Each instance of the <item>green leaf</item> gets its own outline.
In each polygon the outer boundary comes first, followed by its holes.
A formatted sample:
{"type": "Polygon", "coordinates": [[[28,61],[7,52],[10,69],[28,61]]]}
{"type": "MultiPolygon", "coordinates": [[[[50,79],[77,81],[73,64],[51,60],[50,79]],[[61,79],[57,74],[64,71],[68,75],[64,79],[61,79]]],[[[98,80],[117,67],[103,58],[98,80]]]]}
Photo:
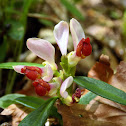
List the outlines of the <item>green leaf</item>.
{"type": "Polygon", "coordinates": [[[120,13],[116,12],[118,11],[113,11],[113,9],[110,13],[110,17],[114,19],[119,19],[121,17],[120,13]]]}
{"type": "Polygon", "coordinates": [[[46,101],[41,98],[39,98],[31,96],[27,96],[25,97],[20,97],[15,99],[16,103],[22,104],[23,105],[29,108],[35,109],[39,107],[40,107],[41,104],[45,102],[46,101]]]}
{"type": "Polygon", "coordinates": [[[10,24],[11,26],[7,33],[12,39],[17,40],[21,40],[23,38],[24,34],[24,27],[22,23],[16,20],[8,20],[10,21],[6,21],[5,24],[10,24]]]}
{"type": "MultiPolygon", "coordinates": [[[[42,105],[42,104],[46,102],[46,101],[41,98],[37,97],[30,96],[26,96],[24,97],[20,97],[15,99],[15,102],[23,105],[27,107],[32,109],[36,109],[42,105]]],[[[50,112],[50,116],[58,118],[61,124],[62,124],[62,119],[61,115],[57,112],[57,108],[53,106],[50,112]]]]}
{"type": "Polygon", "coordinates": [[[86,104],[84,105],[89,104],[89,102],[97,96],[97,95],[91,92],[88,92],[88,93],[81,97],[79,103],[80,104],[86,104]]]}
{"type": "Polygon", "coordinates": [[[5,108],[12,104],[16,103],[15,102],[14,100],[19,97],[25,97],[25,95],[19,94],[10,94],[6,95],[0,98],[0,107],[4,109],[5,108]]]}
{"type": "Polygon", "coordinates": [[[12,65],[13,66],[20,65],[30,66],[43,67],[43,66],[44,65],[35,63],[21,62],[9,62],[5,63],[0,63],[0,68],[5,69],[13,69],[12,65]]]}
{"type": "Polygon", "coordinates": [[[74,78],[74,82],[83,87],[91,91],[96,94],[108,99],[124,105],[126,105],[126,94],[125,92],[110,85],[102,81],[91,78],[79,76],[74,78]]]}
{"type": "Polygon", "coordinates": [[[52,98],[51,98],[44,103],[38,108],[25,117],[21,123],[20,122],[19,126],[44,126],[45,123],[47,119],[50,114],[51,108],[52,110],[53,104],[54,104],[58,97],[54,97],[52,98]]]}
{"type": "MultiPolygon", "coordinates": [[[[26,22],[27,22],[27,14],[28,14],[29,9],[31,5],[34,0],[27,0],[26,2],[25,0],[23,1],[23,8],[22,9],[23,9],[22,15],[22,14],[20,19],[23,24],[26,25],[26,22]]],[[[21,4],[20,4],[21,5],[21,4]]],[[[25,27],[26,27],[26,26],[25,27]]],[[[25,29],[26,29],[26,28],[25,29]]]]}
{"type": "Polygon", "coordinates": [[[126,9],[124,12],[123,18],[122,27],[123,39],[122,43],[124,44],[124,49],[126,45],[126,9]]]}
{"type": "Polygon", "coordinates": [[[58,118],[61,124],[63,123],[62,120],[62,116],[57,112],[57,108],[53,106],[50,112],[50,116],[53,117],[58,118]]]}
{"type": "Polygon", "coordinates": [[[84,20],[84,17],[78,9],[72,4],[67,0],[61,0],[61,3],[66,7],[68,11],[81,20],[84,20]]]}

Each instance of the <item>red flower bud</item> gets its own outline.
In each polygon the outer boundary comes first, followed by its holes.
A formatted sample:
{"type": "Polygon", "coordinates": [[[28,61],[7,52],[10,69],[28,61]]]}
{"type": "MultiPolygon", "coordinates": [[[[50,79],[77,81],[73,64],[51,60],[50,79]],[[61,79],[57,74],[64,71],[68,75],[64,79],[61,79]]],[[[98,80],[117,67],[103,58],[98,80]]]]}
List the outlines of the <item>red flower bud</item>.
{"type": "Polygon", "coordinates": [[[21,69],[21,72],[25,74],[29,79],[34,80],[38,78],[41,78],[42,72],[42,71],[39,67],[29,66],[23,66],[25,67],[21,69]]]}
{"type": "Polygon", "coordinates": [[[50,85],[48,83],[41,79],[36,79],[33,83],[33,85],[35,88],[36,93],[40,96],[45,96],[50,90],[50,85]]]}
{"type": "Polygon", "coordinates": [[[82,59],[86,57],[84,56],[89,56],[90,55],[92,51],[92,47],[90,43],[90,39],[89,38],[83,39],[85,38],[82,38],[77,46],[76,53],[77,56],[82,58],[82,59]]]}

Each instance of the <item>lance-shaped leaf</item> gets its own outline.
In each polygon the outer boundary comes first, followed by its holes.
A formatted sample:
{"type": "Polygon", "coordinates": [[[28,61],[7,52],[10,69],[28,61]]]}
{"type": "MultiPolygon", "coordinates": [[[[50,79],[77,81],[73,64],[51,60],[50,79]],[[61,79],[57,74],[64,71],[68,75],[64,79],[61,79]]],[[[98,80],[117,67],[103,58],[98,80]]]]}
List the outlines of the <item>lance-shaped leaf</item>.
{"type": "Polygon", "coordinates": [[[79,85],[91,91],[96,94],[108,99],[124,105],[126,105],[126,94],[125,92],[110,85],[102,81],[91,78],[80,76],[74,78],[74,82],[75,82],[79,85]]]}
{"type": "Polygon", "coordinates": [[[97,95],[91,92],[88,92],[88,93],[81,97],[79,103],[80,104],[86,104],[84,105],[89,104],[89,102],[97,96],[97,95]]]}
{"type": "Polygon", "coordinates": [[[35,63],[21,62],[9,62],[5,63],[0,63],[0,68],[5,69],[13,69],[13,66],[22,65],[26,66],[30,66],[43,67],[43,66],[44,65],[35,63]]]}
{"type": "Polygon", "coordinates": [[[58,97],[55,97],[51,98],[44,103],[38,108],[32,112],[27,116],[23,119],[23,121],[18,125],[21,126],[44,126],[45,123],[47,119],[50,114],[51,108],[52,110],[53,105],[58,97]]]}
{"type": "Polygon", "coordinates": [[[9,106],[10,105],[15,103],[15,99],[19,97],[25,97],[25,95],[19,94],[10,94],[6,95],[0,98],[0,108],[4,108],[3,109],[9,106]]]}
{"type": "Polygon", "coordinates": [[[75,1],[64,0],[60,0],[61,2],[71,14],[83,21],[84,21],[85,18],[80,11],[76,8],[75,4],[72,3],[75,1]]]}
{"type": "MultiPolygon", "coordinates": [[[[41,98],[37,97],[30,96],[26,96],[24,97],[20,97],[15,99],[15,102],[25,106],[34,110],[35,109],[36,109],[42,105],[42,104],[46,102],[46,101],[41,98]]],[[[62,119],[61,115],[57,112],[57,108],[53,106],[50,112],[50,115],[49,116],[55,117],[59,119],[60,123],[62,123],[62,119]]]]}
{"type": "Polygon", "coordinates": [[[41,98],[30,96],[26,96],[24,97],[19,97],[15,99],[15,102],[23,105],[29,108],[35,109],[39,107],[40,107],[41,104],[46,103],[44,102],[46,101],[41,98]]]}
{"type": "Polygon", "coordinates": [[[85,35],[81,25],[76,19],[72,18],[70,21],[70,29],[72,36],[74,47],[74,49],[75,51],[78,44],[82,38],[85,38],[85,35]]]}
{"type": "Polygon", "coordinates": [[[58,23],[54,28],[54,35],[57,43],[59,47],[62,54],[62,55],[66,55],[67,53],[68,38],[69,36],[69,27],[67,23],[68,22],[62,21],[58,23]]]}

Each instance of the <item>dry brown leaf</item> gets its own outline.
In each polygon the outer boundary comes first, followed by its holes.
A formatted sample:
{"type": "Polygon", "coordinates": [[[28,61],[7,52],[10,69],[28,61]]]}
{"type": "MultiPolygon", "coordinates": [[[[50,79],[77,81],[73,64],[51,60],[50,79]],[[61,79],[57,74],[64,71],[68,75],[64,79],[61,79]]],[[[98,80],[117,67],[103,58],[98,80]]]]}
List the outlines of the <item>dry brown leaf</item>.
{"type": "MultiPolygon", "coordinates": [[[[111,49],[107,47],[103,47],[103,53],[104,51],[106,56],[107,54],[111,60],[110,61],[111,67],[114,71],[117,67],[118,65],[118,60],[115,54],[112,53],[111,49]]],[[[112,41],[113,41],[113,40],[112,39],[112,41]]],[[[113,44],[114,44],[114,43],[113,42],[113,44]]]]}
{"type": "MultiPolygon", "coordinates": [[[[103,98],[99,96],[98,96],[93,100],[86,106],[86,110],[91,112],[94,105],[94,103],[98,103],[97,107],[95,107],[94,112],[94,114],[97,118],[97,120],[108,122],[113,122],[117,124],[119,126],[125,126],[126,122],[126,106],[116,103],[107,99],[103,98]]],[[[120,64],[117,69],[117,70],[116,74],[113,74],[113,71],[111,69],[109,64],[108,63],[108,67],[99,68],[101,63],[101,56],[100,58],[100,62],[96,63],[93,67],[89,72],[89,77],[90,77],[104,81],[114,86],[115,87],[120,89],[126,92],[126,64],[123,60],[120,64]],[[109,77],[105,77],[108,74],[105,74],[105,71],[109,71],[108,72],[109,77]],[[103,75],[104,77],[102,77],[103,75]]],[[[106,59],[108,59],[107,57],[106,59]]]]}
{"type": "Polygon", "coordinates": [[[8,108],[7,108],[2,111],[1,114],[2,115],[11,115],[12,117],[12,126],[18,126],[19,124],[28,114],[29,113],[31,112],[31,109],[28,108],[23,106],[24,105],[15,104],[10,105],[8,108]]]}
{"type": "Polygon", "coordinates": [[[95,119],[98,121],[109,122],[113,123],[118,126],[125,126],[126,122],[126,106],[125,109],[122,107],[123,106],[107,99],[103,98],[99,96],[97,97],[93,100],[86,106],[86,110],[89,112],[93,112],[93,115],[97,117],[98,118],[92,118],[95,119]]]}
{"type": "Polygon", "coordinates": [[[89,111],[91,112],[85,110],[85,108],[86,106],[78,104],[73,104],[75,105],[68,107],[70,106],[63,105],[59,105],[59,104],[57,105],[58,111],[62,116],[63,120],[63,126],[111,126],[109,125],[117,126],[116,124],[109,122],[98,121],[96,120],[96,116],[94,116],[93,112],[89,111]]]}
{"type": "Polygon", "coordinates": [[[112,76],[113,74],[113,70],[110,68],[109,57],[105,55],[101,55],[100,58],[99,62],[96,63],[91,69],[88,73],[88,77],[90,77],[96,79],[101,80],[105,82],[108,82],[112,76]]]}
{"type": "Polygon", "coordinates": [[[117,88],[118,88],[126,92],[126,62],[123,61],[122,60],[117,68],[117,70],[116,74],[114,74],[112,78],[111,79],[110,81],[109,79],[109,83],[117,88]]]}

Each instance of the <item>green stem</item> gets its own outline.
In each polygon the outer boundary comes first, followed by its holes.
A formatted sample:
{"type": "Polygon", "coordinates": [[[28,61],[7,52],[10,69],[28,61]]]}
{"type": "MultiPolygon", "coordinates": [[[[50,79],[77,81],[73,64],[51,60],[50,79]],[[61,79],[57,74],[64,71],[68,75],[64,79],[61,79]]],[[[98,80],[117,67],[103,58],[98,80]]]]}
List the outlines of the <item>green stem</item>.
{"type": "Polygon", "coordinates": [[[2,80],[2,69],[0,69],[0,90],[2,87],[2,82],[1,84],[2,80]]]}
{"type": "Polygon", "coordinates": [[[123,20],[122,18],[123,22],[122,27],[122,47],[124,52],[123,59],[125,62],[126,60],[126,9],[123,16],[123,20]]]}
{"type": "Polygon", "coordinates": [[[55,71],[54,74],[54,76],[59,77],[60,75],[61,74],[57,71],[55,71]]]}
{"type": "MultiPolygon", "coordinates": [[[[28,11],[31,4],[33,0],[28,0],[26,1],[24,0],[24,7],[23,8],[24,12],[22,12],[22,16],[21,16],[20,20],[24,26],[24,31],[26,31],[27,17],[28,11]]],[[[5,94],[11,93],[12,91],[13,86],[16,78],[16,72],[14,71],[10,71],[9,74],[7,85],[6,89],[5,94]]],[[[20,40],[19,44],[17,41],[18,44],[17,47],[16,51],[17,50],[14,55],[17,56],[16,61],[19,61],[19,58],[22,51],[24,39],[24,37],[20,40]]],[[[25,36],[25,33],[24,34],[25,36]]]]}
{"type": "Polygon", "coordinates": [[[8,94],[12,92],[12,90],[16,76],[16,72],[15,72],[12,70],[10,70],[8,79],[6,88],[5,93],[6,94],[8,94]]]}

